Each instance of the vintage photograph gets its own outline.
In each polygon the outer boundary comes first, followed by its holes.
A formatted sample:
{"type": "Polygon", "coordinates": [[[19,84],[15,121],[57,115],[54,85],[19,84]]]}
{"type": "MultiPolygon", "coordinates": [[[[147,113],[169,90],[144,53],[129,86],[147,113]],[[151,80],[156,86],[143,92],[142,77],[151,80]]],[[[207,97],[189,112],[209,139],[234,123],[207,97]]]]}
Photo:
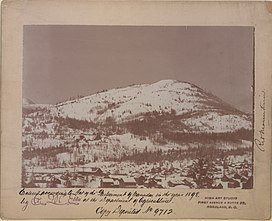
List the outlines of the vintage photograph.
{"type": "Polygon", "coordinates": [[[254,27],[246,26],[133,26],[73,25],[25,25],[23,29],[23,78],[22,119],[22,164],[21,187],[28,188],[152,188],[212,189],[253,189],[253,158],[254,56],[254,27]]]}

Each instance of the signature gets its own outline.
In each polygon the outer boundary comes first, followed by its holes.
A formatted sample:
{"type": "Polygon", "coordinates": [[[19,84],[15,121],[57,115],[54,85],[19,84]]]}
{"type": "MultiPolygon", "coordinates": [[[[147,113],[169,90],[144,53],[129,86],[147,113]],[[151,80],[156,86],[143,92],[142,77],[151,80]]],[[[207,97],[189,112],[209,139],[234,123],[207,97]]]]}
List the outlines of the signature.
{"type": "Polygon", "coordinates": [[[263,152],[265,151],[264,147],[265,143],[265,125],[266,113],[265,100],[266,96],[265,91],[262,91],[261,95],[262,99],[259,106],[262,112],[262,122],[260,130],[258,131],[259,133],[259,137],[255,139],[254,138],[254,142],[256,146],[259,150],[263,152]]]}
{"type": "Polygon", "coordinates": [[[38,195],[36,195],[29,201],[25,199],[27,198],[22,198],[24,199],[20,202],[22,205],[22,211],[25,211],[28,207],[29,205],[38,206],[45,206],[49,204],[60,205],[79,205],[81,198],[80,198],[76,196],[68,195],[70,196],[54,195],[49,195],[45,198],[42,197],[38,195]]]}

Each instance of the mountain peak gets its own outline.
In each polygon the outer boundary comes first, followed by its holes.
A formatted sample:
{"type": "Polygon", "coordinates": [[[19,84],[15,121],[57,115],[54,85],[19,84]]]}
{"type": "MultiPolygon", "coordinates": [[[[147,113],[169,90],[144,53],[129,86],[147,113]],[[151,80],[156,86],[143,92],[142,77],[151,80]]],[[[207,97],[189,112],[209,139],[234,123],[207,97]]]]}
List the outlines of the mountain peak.
{"type": "Polygon", "coordinates": [[[179,81],[171,79],[165,79],[158,81],[150,85],[166,86],[168,86],[179,82],[179,81]]]}
{"type": "Polygon", "coordinates": [[[164,79],[156,82],[157,83],[162,83],[163,85],[163,83],[167,84],[176,83],[178,82],[178,80],[170,79],[164,79]]]}
{"type": "Polygon", "coordinates": [[[131,86],[123,88],[111,89],[107,91],[62,103],[55,106],[55,112],[60,116],[96,122],[105,122],[105,120],[110,118],[119,123],[145,117],[154,113],[164,114],[175,113],[178,121],[188,129],[185,130],[198,131],[222,132],[236,130],[242,128],[251,128],[251,122],[247,120],[245,114],[238,111],[238,110],[222,101],[222,100],[191,83],[169,79],[161,80],[152,84],[143,84],[136,86],[131,86]]]}

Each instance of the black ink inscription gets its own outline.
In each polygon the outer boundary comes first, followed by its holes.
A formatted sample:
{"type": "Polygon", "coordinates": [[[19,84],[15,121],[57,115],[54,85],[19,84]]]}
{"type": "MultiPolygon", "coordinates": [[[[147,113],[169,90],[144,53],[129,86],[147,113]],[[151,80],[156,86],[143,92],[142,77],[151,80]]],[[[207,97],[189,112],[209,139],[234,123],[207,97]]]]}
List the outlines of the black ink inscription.
{"type": "Polygon", "coordinates": [[[262,91],[261,95],[262,99],[261,102],[259,106],[262,112],[261,116],[262,118],[262,122],[260,130],[258,131],[259,137],[254,140],[254,142],[256,146],[259,150],[263,152],[265,151],[264,147],[265,143],[265,127],[266,113],[265,100],[266,96],[265,91],[262,91]]]}

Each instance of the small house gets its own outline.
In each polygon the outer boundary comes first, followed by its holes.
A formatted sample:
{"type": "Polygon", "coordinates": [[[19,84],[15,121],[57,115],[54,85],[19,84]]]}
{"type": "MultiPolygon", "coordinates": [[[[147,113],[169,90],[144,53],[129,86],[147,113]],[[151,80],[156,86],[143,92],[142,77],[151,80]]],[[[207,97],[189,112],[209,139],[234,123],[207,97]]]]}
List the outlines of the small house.
{"type": "Polygon", "coordinates": [[[121,178],[120,181],[120,187],[123,188],[135,188],[137,185],[136,180],[134,178],[130,177],[125,177],[127,178],[121,178]]]}
{"type": "Polygon", "coordinates": [[[110,188],[114,186],[114,180],[110,178],[105,178],[101,179],[101,185],[100,183],[101,187],[102,188],[110,188]]]}

